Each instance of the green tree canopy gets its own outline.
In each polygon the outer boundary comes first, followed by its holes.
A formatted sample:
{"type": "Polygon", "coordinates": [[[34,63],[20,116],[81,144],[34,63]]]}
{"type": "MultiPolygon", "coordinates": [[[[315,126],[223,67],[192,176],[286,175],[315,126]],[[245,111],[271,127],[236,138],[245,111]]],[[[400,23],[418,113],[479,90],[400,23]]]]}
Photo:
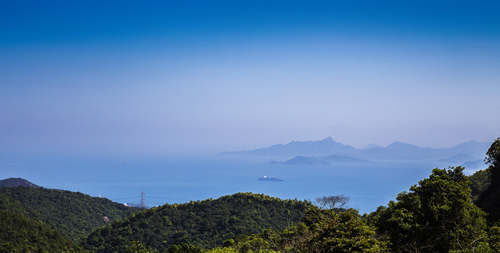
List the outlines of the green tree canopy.
{"type": "Polygon", "coordinates": [[[300,221],[306,208],[312,205],[308,202],[293,200],[282,200],[261,194],[243,193],[236,194],[215,199],[178,204],[166,205],[135,213],[127,218],[110,224],[95,231],[85,240],[84,246],[97,252],[122,252],[124,243],[131,240],[143,242],[146,247],[164,251],[175,245],[182,245],[186,243],[196,247],[210,248],[223,246],[226,240],[242,235],[259,233],[266,229],[275,229],[280,230],[300,221]]]}
{"type": "Polygon", "coordinates": [[[25,212],[17,201],[9,199],[6,195],[0,194],[0,252],[81,252],[81,249],[68,239],[42,222],[27,216],[25,212]]]}
{"type": "Polygon", "coordinates": [[[496,186],[500,184],[500,138],[497,138],[492,144],[488,150],[486,154],[486,160],[485,158],[486,163],[490,165],[490,167],[492,175],[492,184],[496,186]]]}
{"type": "Polygon", "coordinates": [[[84,237],[96,229],[107,224],[105,217],[112,221],[118,220],[124,218],[138,210],[137,208],[131,208],[104,198],[99,198],[76,192],[72,192],[63,190],[48,189],[40,187],[8,187],[0,189],[0,193],[17,203],[19,209],[22,209],[26,216],[39,220],[62,233],[66,236],[74,239],[84,237]]]}
{"type": "Polygon", "coordinates": [[[353,209],[349,209],[341,211],[327,210],[322,210],[316,207],[309,207],[305,214],[302,222],[281,231],[277,231],[267,230],[258,235],[251,235],[238,239],[230,246],[234,251],[242,253],[261,252],[305,253],[350,252],[364,252],[377,253],[388,252],[386,243],[377,239],[375,233],[375,228],[366,224],[357,211],[353,209]]]}
{"type": "Polygon", "coordinates": [[[482,209],[488,213],[488,221],[491,223],[499,223],[500,215],[500,200],[498,196],[500,196],[500,138],[497,138],[492,144],[488,150],[486,154],[486,163],[490,165],[488,169],[491,176],[491,181],[488,187],[480,196],[477,202],[482,209]]]}
{"type": "Polygon", "coordinates": [[[448,252],[452,250],[463,250],[476,247],[481,243],[487,241],[485,213],[473,204],[468,179],[462,172],[462,167],[447,169],[434,169],[431,175],[410,188],[410,192],[404,192],[398,195],[397,202],[391,201],[387,208],[380,208],[375,215],[376,224],[379,232],[391,242],[392,252],[448,252]]]}

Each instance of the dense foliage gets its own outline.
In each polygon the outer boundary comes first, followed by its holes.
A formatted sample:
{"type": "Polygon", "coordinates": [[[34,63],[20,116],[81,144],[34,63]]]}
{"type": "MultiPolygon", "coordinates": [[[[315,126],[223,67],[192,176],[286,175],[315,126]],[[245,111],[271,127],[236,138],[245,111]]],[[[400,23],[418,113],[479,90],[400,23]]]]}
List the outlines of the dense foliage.
{"type": "Polygon", "coordinates": [[[434,169],[430,177],[420,181],[418,185],[412,186],[409,193],[405,192],[398,195],[397,201],[391,201],[387,207],[379,208],[371,217],[377,227],[379,234],[389,240],[391,244],[392,252],[448,252],[454,250],[464,250],[479,247],[487,241],[485,213],[472,203],[468,178],[462,173],[463,167],[448,169],[434,169]]]}
{"type": "Polygon", "coordinates": [[[124,220],[116,222],[96,231],[89,236],[85,244],[87,248],[101,252],[124,251],[128,241],[138,241],[143,243],[147,246],[162,251],[167,249],[176,244],[186,243],[209,248],[223,245],[224,241],[243,234],[259,233],[265,229],[275,229],[280,230],[285,228],[301,219],[309,203],[295,200],[282,200],[261,194],[239,193],[229,196],[225,196],[218,199],[192,202],[184,204],[167,205],[136,213],[124,220]]]}
{"type": "Polygon", "coordinates": [[[491,183],[491,174],[489,169],[484,169],[486,170],[481,170],[474,173],[473,175],[469,176],[471,191],[473,201],[476,202],[478,201],[482,193],[483,193],[490,187],[491,183]]]}
{"type": "Polygon", "coordinates": [[[0,252],[80,252],[81,250],[74,245],[72,241],[65,238],[59,233],[40,222],[18,213],[4,210],[0,210],[0,252]]]}
{"type": "Polygon", "coordinates": [[[9,187],[40,187],[22,178],[6,178],[8,179],[0,180],[0,188],[9,187]]]}
{"type": "Polygon", "coordinates": [[[500,138],[497,138],[492,144],[488,150],[486,154],[487,155],[486,160],[487,164],[490,164],[491,171],[492,177],[492,184],[500,184],[500,138]]]}
{"type": "Polygon", "coordinates": [[[71,238],[79,238],[87,235],[96,229],[106,224],[105,216],[112,220],[117,220],[126,217],[137,210],[111,201],[107,199],[92,197],[81,193],[77,193],[68,191],[29,187],[14,187],[12,188],[0,188],[0,193],[19,203],[20,208],[30,217],[41,221],[60,232],[71,238]]]}
{"type": "Polygon", "coordinates": [[[488,151],[486,161],[490,166],[488,169],[491,175],[490,183],[487,189],[482,193],[477,202],[480,207],[489,214],[487,219],[492,223],[500,223],[500,162],[500,138],[498,138],[491,146],[488,151]]]}
{"type": "Polygon", "coordinates": [[[20,205],[5,196],[0,194],[0,252],[79,252],[82,250],[74,245],[72,241],[67,239],[62,235],[41,222],[26,216],[20,205]]]}
{"type": "Polygon", "coordinates": [[[258,252],[311,253],[336,252],[369,252],[373,253],[388,252],[386,243],[377,239],[374,227],[368,225],[357,212],[356,210],[350,209],[341,211],[329,210],[321,210],[310,206],[306,212],[304,217],[301,222],[286,229],[280,232],[268,230],[258,235],[253,235],[247,236],[231,241],[223,248],[218,249],[222,252],[239,252],[243,253],[258,252]]]}

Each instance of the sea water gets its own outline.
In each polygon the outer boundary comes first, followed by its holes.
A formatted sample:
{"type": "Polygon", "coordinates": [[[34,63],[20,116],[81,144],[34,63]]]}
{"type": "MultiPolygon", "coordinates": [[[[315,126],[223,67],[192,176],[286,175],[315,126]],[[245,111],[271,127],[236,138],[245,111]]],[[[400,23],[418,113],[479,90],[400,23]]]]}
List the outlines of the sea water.
{"type": "Polygon", "coordinates": [[[348,206],[357,209],[362,213],[373,211],[380,205],[385,205],[396,197],[398,193],[407,190],[411,185],[428,176],[435,165],[430,162],[419,161],[391,162],[377,162],[358,164],[342,164],[323,166],[274,164],[266,160],[250,160],[224,159],[217,157],[166,158],[150,157],[146,158],[116,157],[65,157],[53,156],[35,157],[19,156],[0,159],[2,166],[0,178],[15,177],[23,177],[36,184],[45,187],[81,192],[93,196],[107,198],[119,203],[136,204],[140,202],[141,192],[144,193],[146,205],[151,207],[170,203],[180,203],[218,197],[239,192],[261,193],[285,199],[294,199],[314,201],[317,197],[342,194],[350,198],[348,206]],[[263,176],[275,177],[284,180],[280,182],[257,180],[263,176]]]}

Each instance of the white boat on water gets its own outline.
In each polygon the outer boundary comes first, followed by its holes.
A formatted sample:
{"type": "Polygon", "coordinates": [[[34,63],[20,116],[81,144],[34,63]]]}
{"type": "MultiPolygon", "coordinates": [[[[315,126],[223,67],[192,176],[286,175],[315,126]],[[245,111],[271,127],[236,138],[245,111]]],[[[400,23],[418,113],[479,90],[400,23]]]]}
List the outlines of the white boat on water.
{"type": "Polygon", "coordinates": [[[258,180],[261,181],[266,181],[281,182],[285,180],[280,179],[275,177],[263,176],[264,177],[259,177],[258,180]]]}

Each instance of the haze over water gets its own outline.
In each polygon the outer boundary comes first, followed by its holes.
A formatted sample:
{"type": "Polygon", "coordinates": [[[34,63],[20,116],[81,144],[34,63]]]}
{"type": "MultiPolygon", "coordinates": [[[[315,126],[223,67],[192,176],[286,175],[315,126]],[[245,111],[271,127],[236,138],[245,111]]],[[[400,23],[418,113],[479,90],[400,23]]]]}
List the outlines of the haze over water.
{"type": "MultiPolygon", "coordinates": [[[[316,197],[342,194],[350,198],[349,206],[364,212],[369,212],[395,198],[398,193],[405,190],[428,175],[433,168],[455,165],[472,164],[469,173],[485,167],[481,160],[488,143],[468,143],[472,148],[456,148],[442,152],[445,159],[429,158],[435,156],[427,153],[438,149],[428,149],[411,146],[406,150],[398,144],[386,148],[356,149],[353,154],[360,152],[367,158],[374,158],[370,153],[383,160],[362,160],[344,156],[330,156],[331,165],[295,158],[286,163],[266,157],[246,155],[223,155],[200,157],[108,157],[104,156],[96,157],[31,156],[27,157],[19,156],[1,160],[8,165],[2,174],[6,177],[23,177],[45,187],[70,190],[108,198],[119,203],[138,204],[141,191],[145,193],[147,205],[154,206],[170,203],[179,203],[217,197],[238,192],[247,192],[262,193],[282,198],[314,201],[316,197]],[[257,180],[264,176],[279,178],[282,182],[265,181],[257,180]],[[409,154],[419,158],[414,160],[397,160],[409,154]],[[467,156],[462,153],[464,149],[471,150],[467,156]],[[393,160],[388,160],[384,152],[388,153],[393,160]]],[[[321,141],[311,142],[313,146],[330,145],[342,145],[326,139],[321,141]]],[[[321,150],[313,149],[319,155],[321,150]]]]}
{"type": "MultiPolygon", "coordinates": [[[[150,207],[167,203],[179,203],[217,197],[238,192],[249,192],[262,193],[283,198],[314,200],[318,196],[344,194],[352,199],[348,205],[364,212],[373,210],[379,205],[385,204],[400,191],[415,183],[415,178],[426,176],[432,167],[401,165],[390,167],[373,166],[368,168],[290,168],[244,162],[229,162],[225,163],[213,161],[153,161],[137,163],[131,162],[115,163],[115,161],[72,161],[59,161],[58,165],[43,166],[45,173],[41,175],[34,175],[27,169],[20,168],[4,171],[4,177],[24,177],[42,186],[82,192],[95,196],[102,196],[121,203],[139,203],[140,193],[145,192],[146,202],[150,207]],[[272,175],[281,178],[284,182],[263,182],[256,179],[264,175],[272,175]]],[[[40,167],[39,163],[27,163],[31,167],[40,167]]]]}

